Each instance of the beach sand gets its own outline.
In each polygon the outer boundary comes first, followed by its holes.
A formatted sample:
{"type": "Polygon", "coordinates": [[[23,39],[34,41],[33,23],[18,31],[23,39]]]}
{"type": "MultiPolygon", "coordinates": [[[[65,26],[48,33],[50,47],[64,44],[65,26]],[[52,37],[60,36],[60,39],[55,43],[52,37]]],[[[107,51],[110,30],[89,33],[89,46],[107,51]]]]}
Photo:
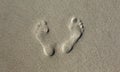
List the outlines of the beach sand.
{"type": "MultiPolygon", "coordinates": [[[[120,0],[0,0],[0,72],[120,72],[120,0]],[[64,42],[68,40],[71,35],[68,26],[70,24],[70,20],[73,16],[81,20],[84,26],[84,30],[83,34],[75,43],[72,50],[68,53],[63,53],[65,52],[61,51],[61,46],[64,42]],[[49,32],[46,36],[46,33],[41,39],[40,37],[36,38],[36,27],[37,23],[41,23],[41,21],[46,21],[49,28],[49,32]],[[43,46],[54,47],[55,49],[55,53],[51,56],[49,56],[50,52],[49,54],[45,54],[43,50],[43,46]],[[52,45],[54,46],[48,46],[50,45],[48,44],[52,45]],[[42,41],[42,44],[39,42],[42,41]]],[[[47,30],[42,29],[42,30],[47,32],[47,30]]],[[[40,34],[39,31],[38,34],[40,34]]]]}

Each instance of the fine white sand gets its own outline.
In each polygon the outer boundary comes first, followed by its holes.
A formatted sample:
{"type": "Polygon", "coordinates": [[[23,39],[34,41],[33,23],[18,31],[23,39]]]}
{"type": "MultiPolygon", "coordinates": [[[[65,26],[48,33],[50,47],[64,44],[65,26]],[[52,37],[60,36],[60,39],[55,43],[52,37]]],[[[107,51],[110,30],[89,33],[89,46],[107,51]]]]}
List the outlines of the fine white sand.
{"type": "Polygon", "coordinates": [[[120,72],[120,0],[0,0],[0,72],[120,72]]]}

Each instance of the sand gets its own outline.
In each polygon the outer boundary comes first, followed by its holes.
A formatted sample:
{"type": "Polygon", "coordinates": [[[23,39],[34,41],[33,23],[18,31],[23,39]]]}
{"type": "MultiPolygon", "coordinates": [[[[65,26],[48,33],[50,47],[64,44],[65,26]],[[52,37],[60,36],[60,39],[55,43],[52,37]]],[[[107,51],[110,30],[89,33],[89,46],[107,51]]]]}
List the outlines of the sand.
{"type": "Polygon", "coordinates": [[[0,72],[120,72],[120,19],[120,1],[118,0],[0,0],[0,72]],[[73,17],[77,18],[77,20],[72,20],[73,17]],[[69,29],[69,25],[74,25],[70,28],[69,29]],[[83,27],[84,25],[84,29],[82,29],[83,27]],[[72,21],[73,23],[70,22],[72,21]],[[41,25],[42,22],[42,27],[41,25]]]}

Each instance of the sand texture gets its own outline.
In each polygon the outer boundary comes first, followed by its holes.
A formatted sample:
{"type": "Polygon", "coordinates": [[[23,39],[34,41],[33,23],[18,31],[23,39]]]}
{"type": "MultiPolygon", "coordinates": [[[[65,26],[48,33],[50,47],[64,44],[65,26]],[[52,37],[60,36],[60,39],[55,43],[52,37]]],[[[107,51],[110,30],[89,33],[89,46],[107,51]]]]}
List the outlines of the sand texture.
{"type": "Polygon", "coordinates": [[[0,72],[120,72],[120,0],[0,0],[0,72]]]}

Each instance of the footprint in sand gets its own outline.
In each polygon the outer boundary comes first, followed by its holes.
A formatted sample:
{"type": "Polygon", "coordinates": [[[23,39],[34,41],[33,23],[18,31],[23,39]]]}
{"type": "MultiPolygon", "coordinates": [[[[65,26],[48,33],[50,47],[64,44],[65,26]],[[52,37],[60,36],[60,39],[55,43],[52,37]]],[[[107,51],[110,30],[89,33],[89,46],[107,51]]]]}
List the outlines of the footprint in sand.
{"type": "Polygon", "coordinates": [[[68,40],[66,38],[66,41],[62,43],[61,49],[63,53],[69,53],[72,49],[75,44],[79,39],[82,35],[84,31],[84,27],[80,20],[81,19],[75,18],[77,17],[72,17],[70,22],[67,27],[68,27],[68,28],[70,32],[70,36],[68,40]]]}
{"type": "Polygon", "coordinates": [[[43,49],[44,54],[47,56],[52,56],[54,53],[54,47],[56,46],[48,44],[45,40],[45,38],[48,34],[49,32],[49,28],[46,21],[43,20],[43,21],[38,22],[35,29],[35,32],[37,40],[39,41],[43,49]]]}
{"type": "MultiPolygon", "coordinates": [[[[84,31],[84,27],[80,20],[81,19],[75,18],[77,17],[72,17],[70,22],[67,26],[69,30],[70,34],[70,37],[63,42],[61,46],[61,49],[63,53],[69,53],[72,49],[75,44],[79,39],[82,35],[84,31]]],[[[46,56],[50,56],[54,55],[55,51],[56,43],[52,44],[47,43],[45,40],[46,37],[49,33],[49,28],[46,21],[43,20],[43,21],[38,22],[35,29],[35,32],[37,40],[38,40],[43,48],[43,51],[46,56]]]]}

